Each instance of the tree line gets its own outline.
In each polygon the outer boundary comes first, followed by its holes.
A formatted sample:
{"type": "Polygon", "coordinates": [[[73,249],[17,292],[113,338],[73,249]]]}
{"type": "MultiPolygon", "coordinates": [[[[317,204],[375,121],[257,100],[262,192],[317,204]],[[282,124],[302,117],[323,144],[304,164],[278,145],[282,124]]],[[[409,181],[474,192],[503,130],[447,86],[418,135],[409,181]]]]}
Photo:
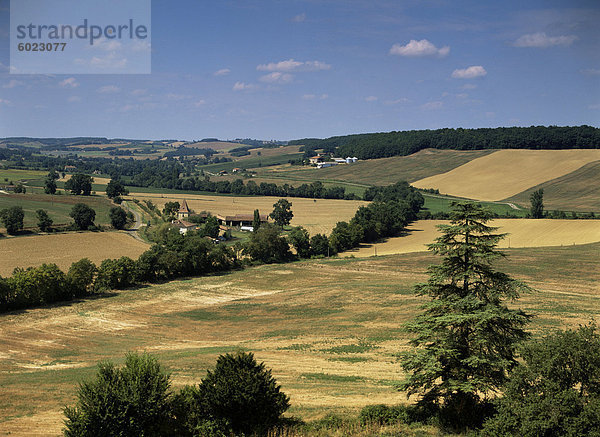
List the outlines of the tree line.
{"type": "Polygon", "coordinates": [[[600,147],[600,129],[591,126],[584,125],[570,127],[550,126],[510,127],[469,129],[460,128],[450,129],[398,131],[337,136],[324,139],[303,139],[290,141],[290,145],[303,145],[309,154],[318,149],[335,152],[336,156],[354,156],[360,159],[371,159],[395,156],[405,156],[426,148],[461,150],[502,149],[510,148],[521,149],[553,149],[596,148],[600,147]]]}

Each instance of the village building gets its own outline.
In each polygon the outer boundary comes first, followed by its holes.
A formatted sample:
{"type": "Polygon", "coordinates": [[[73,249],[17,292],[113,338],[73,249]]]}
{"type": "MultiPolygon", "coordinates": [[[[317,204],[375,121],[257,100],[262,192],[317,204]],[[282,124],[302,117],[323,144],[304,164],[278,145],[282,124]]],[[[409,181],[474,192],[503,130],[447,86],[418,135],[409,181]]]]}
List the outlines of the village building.
{"type": "Polygon", "coordinates": [[[173,220],[171,224],[173,228],[177,228],[182,235],[185,235],[189,230],[193,230],[197,229],[197,225],[195,224],[182,219],[173,220]]]}
{"type": "MultiPolygon", "coordinates": [[[[216,215],[220,225],[231,227],[252,226],[254,218],[254,214],[238,214],[234,215],[216,215]]],[[[260,214],[260,223],[268,223],[268,215],[260,214]]]]}
{"type": "Polygon", "coordinates": [[[180,220],[184,219],[190,216],[190,210],[185,199],[182,202],[180,207],[178,211],[177,218],[180,220]]]}

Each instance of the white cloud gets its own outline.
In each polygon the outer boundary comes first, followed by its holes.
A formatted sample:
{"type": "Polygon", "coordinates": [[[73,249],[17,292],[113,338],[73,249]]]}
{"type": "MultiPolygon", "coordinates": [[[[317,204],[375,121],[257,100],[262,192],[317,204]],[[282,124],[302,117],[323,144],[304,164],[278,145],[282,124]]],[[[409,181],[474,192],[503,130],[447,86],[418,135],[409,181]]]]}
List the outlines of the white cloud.
{"type": "Polygon", "coordinates": [[[369,102],[373,102],[378,100],[379,99],[375,96],[374,96],[370,95],[372,96],[367,96],[365,99],[365,101],[369,102]]]}
{"type": "Polygon", "coordinates": [[[79,84],[75,78],[74,77],[70,77],[60,82],[59,85],[64,88],[75,88],[79,86],[79,84]]]}
{"type": "Polygon", "coordinates": [[[14,88],[20,85],[23,85],[23,82],[13,79],[3,86],[3,88],[10,89],[14,88]]]}
{"type": "Polygon", "coordinates": [[[107,94],[120,92],[120,88],[114,85],[107,85],[97,89],[97,91],[98,93],[107,94]]]}
{"type": "Polygon", "coordinates": [[[324,94],[326,93],[322,94],[319,97],[320,100],[324,100],[328,98],[329,97],[328,94],[324,94]]]}
{"type": "Polygon", "coordinates": [[[239,91],[252,89],[256,87],[255,85],[251,84],[247,84],[243,82],[239,82],[239,81],[235,83],[232,89],[235,91],[239,91]]]}
{"type": "Polygon", "coordinates": [[[72,96],[67,99],[67,101],[72,103],[79,102],[82,100],[81,97],[77,96],[72,96]]]}
{"type": "Polygon", "coordinates": [[[94,56],[90,61],[90,65],[101,68],[123,68],[127,63],[127,58],[118,57],[113,51],[106,56],[104,57],[98,57],[94,56]]]}
{"type": "Polygon", "coordinates": [[[410,101],[410,99],[403,97],[398,99],[392,100],[388,100],[384,102],[387,105],[394,105],[404,103],[409,103],[410,101]]]}
{"type": "Polygon", "coordinates": [[[8,100],[4,99],[0,99],[0,105],[4,104],[5,105],[9,105],[12,103],[8,100]]]}
{"type": "Polygon", "coordinates": [[[464,69],[458,69],[454,70],[451,76],[454,78],[465,79],[469,79],[486,76],[487,72],[482,66],[471,66],[464,69]]]}
{"type": "Polygon", "coordinates": [[[282,61],[276,63],[262,64],[258,65],[257,68],[258,71],[278,71],[282,72],[301,71],[314,71],[327,70],[331,69],[331,65],[325,63],[320,61],[295,61],[293,58],[288,60],[282,61]]]}
{"type": "Polygon", "coordinates": [[[224,76],[229,74],[231,70],[227,68],[225,68],[223,69],[218,70],[212,74],[215,76],[224,76]]]}
{"type": "Polygon", "coordinates": [[[306,14],[305,13],[301,13],[301,14],[294,16],[291,21],[296,22],[304,22],[306,18],[306,14]]]}
{"type": "Polygon", "coordinates": [[[147,90],[145,89],[136,89],[132,91],[131,92],[130,94],[137,97],[145,95],[147,92],[147,90]]]}
{"type": "Polygon", "coordinates": [[[200,107],[202,106],[207,102],[203,99],[201,99],[197,101],[192,104],[196,107],[200,107]]]}
{"type": "Polygon", "coordinates": [[[575,35],[567,35],[551,37],[544,32],[539,32],[532,34],[527,34],[522,36],[515,41],[513,45],[516,47],[526,47],[545,48],[553,46],[569,46],[579,38],[575,35]]]}
{"type": "Polygon", "coordinates": [[[596,69],[590,68],[592,69],[586,69],[580,70],[581,73],[585,75],[600,75],[600,69],[596,69]]]}
{"type": "Polygon", "coordinates": [[[302,97],[303,100],[314,100],[316,97],[316,95],[314,94],[304,94],[302,97]]]}
{"type": "Polygon", "coordinates": [[[282,73],[276,71],[260,77],[260,81],[268,83],[276,83],[283,84],[292,82],[293,78],[293,75],[286,73],[282,73]]]}
{"type": "Polygon", "coordinates": [[[468,94],[466,93],[460,93],[456,94],[456,97],[462,99],[464,99],[468,97],[468,94]]]}
{"type": "Polygon", "coordinates": [[[395,55],[412,57],[435,56],[443,57],[448,55],[450,50],[450,46],[445,46],[441,48],[437,48],[436,46],[426,39],[418,41],[416,40],[410,40],[407,44],[403,46],[397,43],[392,46],[389,52],[390,54],[395,55]]]}
{"type": "Polygon", "coordinates": [[[121,49],[122,43],[116,40],[112,39],[108,39],[103,37],[97,40],[95,40],[93,45],[87,46],[91,49],[98,49],[106,51],[113,51],[121,49]]]}
{"type": "Polygon", "coordinates": [[[421,104],[421,109],[428,110],[434,110],[441,109],[443,106],[443,102],[439,101],[432,101],[434,102],[429,102],[422,105],[421,104]]]}

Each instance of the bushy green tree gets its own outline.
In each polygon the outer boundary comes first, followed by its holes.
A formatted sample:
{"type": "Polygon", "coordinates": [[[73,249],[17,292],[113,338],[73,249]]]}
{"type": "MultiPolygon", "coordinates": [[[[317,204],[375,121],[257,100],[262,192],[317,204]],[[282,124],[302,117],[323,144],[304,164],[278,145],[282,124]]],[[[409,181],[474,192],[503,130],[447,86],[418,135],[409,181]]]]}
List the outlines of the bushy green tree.
{"type": "Polygon", "coordinates": [[[530,211],[531,217],[537,219],[544,217],[544,211],[543,198],[544,190],[540,189],[533,192],[530,197],[531,206],[530,211]]]}
{"type": "Polygon", "coordinates": [[[23,208],[19,206],[14,206],[7,208],[0,211],[0,219],[3,223],[6,229],[8,234],[14,235],[19,231],[23,229],[23,225],[24,213],[23,208]]]}
{"type": "Polygon", "coordinates": [[[95,284],[95,288],[99,290],[114,289],[124,289],[134,284],[136,276],[136,265],[135,261],[128,257],[125,256],[118,259],[107,259],[103,260],[99,268],[95,284]]]}
{"type": "Polygon", "coordinates": [[[76,226],[81,230],[87,230],[94,222],[96,214],[94,209],[83,203],[79,203],[74,205],[69,215],[73,218],[76,226]]]}
{"type": "Polygon", "coordinates": [[[329,237],[329,243],[334,254],[335,253],[347,250],[358,246],[363,237],[363,231],[362,227],[354,222],[349,223],[342,221],[343,222],[338,222],[332,231],[329,237]]]}
{"type": "Polygon", "coordinates": [[[53,223],[53,221],[48,214],[46,210],[42,209],[37,209],[36,213],[38,220],[38,227],[40,231],[45,232],[49,231],[53,223]]]}
{"type": "Polygon", "coordinates": [[[504,255],[495,249],[498,242],[505,235],[493,233],[497,228],[486,226],[493,214],[475,203],[452,203],[451,224],[438,226],[442,234],[428,249],[444,258],[442,264],[429,267],[429,281],[415,287],[416,294],[430,298],[423,307],[425,311],[405,326],[414,336],[410,343],[416,350],[403,354],[402,365],[408,376],[401,387],[410,396],[416,394],[423,396],[419,403],[443,408],[441,414],[457,427],[478,424],[481,420],[480,412],[482,398],[499,390],[507,380],[508,373],[516,364],[516,348],[527,336],[524,328],[530,317],[523,311],[506,307],[506,300],[515,300],[528,286],[492,268],[493,261],[504,255]]]}
{"type": "Polygon", "coordinates": [[[12,301],[11,308],[23,308],[38,305],[42,305],[63,300],[68,300],[72,298],[72,293],[67,281],[64,273],[54,264],[43,264],[38,267],[31,267],[27,269],[16,268],[12,276],[8,279],[8,283],[12,290],[12,301]]]}
{"type": "Polygon", "coordinates": [[[72,194],[79,195],[91,195],[93,179],[91,176],[79,173],[76,174],[73,174],[71,178],[65,183],[65,189],[70,190],[72,194]]]}
{"type": "Polygon", "coordinates": [[[111,225],[116,229],[122,229],[126,226],[127,222],[127,213],[120,207],[111,207],[109,212],[109,216],[111,221],[111,225]]]}
{"type": "Polygon", "coordinates": [[[329,241],[327,237],[323,234],[317,234],[312,236],[310,240],[310,252],[311,256],[328,256],[330,251],[329,246],[329,241]]]}
{"type": "Polygon", "coordinates": [[[594,325],[581,326],[578,330],[561,331],[530,343],[525,346],[522,354],[524,362],[515,369],[498,404],[498,414],[486,422],[481,434],[485,436],[513,436],[526,437],[549,436],[600,436],[600,338],[594,325]]]}
{"type": "Polygon", "coordinates": [[[44,186],[44,190],[46,194],[55,194],[57,189],[57,187],[56,180],[59,179],[59,175],[56,171],[52,170],[47,176],[45,180],[44,186]]]}
{"type": "Polygon", "coordinates": [[[249,255],[251,259],[268,263],[273,262],[282,262],[288,260],[291,255],[288,242],[284,237],[280,236],[280,229],[275,225],[267,223],[260,227],[257,231],[252,233],[250,240],[245,244],[244,252],[249,255]]]}
{"type": "Polygon", "coordinates": [[[280,387],[272,376],[271,371],[265,368],[264,363],[258,364],[252,353],[240,353],[222,355],[218,358],[214,371],[208,371],[199,388],[199,395],[204,410],[210,418],[218,422],[226,422],[231,428],[235,435],[248,435],[265,433],[268,429],[277,424],[283,414],[289,407],[289,397],[282,392],[280,387]]]}
{"type": "Polygon", "coordinates": [[[125,195],[130,194],[128,190],[119,180],[111,179],[107,185],[106,192],[108,198],[112,199],[122,196],[120,195],[125,195]]]}
{"type": "Polygon", "coordinates": [[[83,296],[92,292],[93,288],[94,279],[97,272],[97,268],[93,262],[86,257],[72,264],[67,274],[67,279],[70,283],[73,289],[75,296],[83,296]]]}
{"type": "Polygon", "coordinates": [[[294,248],[299,257],[304,258],[310,257],[310,239],[308,231],[302,227],[299,226],[294,228],[289,232],[288,237],[291,244],[294,248]]]}
{"type": "Polygon", "coordinates": [[[209,216],[206,221],[204,225],[204,234],[213,238],[218,238],[220,230],[219,223],[217,218],[213,216],[209,216]]]}
{"type": "Polygon", "coordinates": [[[292,203],[285,199],[279,199],[273,206],[274,208],[270,216],[274,221],[276,225],[282,227],[286,225],[289,225],[293,217],[293,213],[291,209],[292,203]]]}
{"type": "Polygon", "coordinates": [[[126,358],[125,365],[119,368],[109,361],[99,364],[95,379],[80,384],[77,404],[64,410],[66,417],[64,435],[68,437],[110,437],[114,436],[133,437],[141,436],[156,437],[169,435],[173,427],[170,410],[170,379],[156,359],[146,354],[129,353],[126,358]]]}
{"type": "Polygon", "coordinates": [[[169,220],[174,219],[176,216],[180,208],[180,203],[176,201],[171,201],[173,202],[166,202],[163,208],[163,215],[169,220]]]}

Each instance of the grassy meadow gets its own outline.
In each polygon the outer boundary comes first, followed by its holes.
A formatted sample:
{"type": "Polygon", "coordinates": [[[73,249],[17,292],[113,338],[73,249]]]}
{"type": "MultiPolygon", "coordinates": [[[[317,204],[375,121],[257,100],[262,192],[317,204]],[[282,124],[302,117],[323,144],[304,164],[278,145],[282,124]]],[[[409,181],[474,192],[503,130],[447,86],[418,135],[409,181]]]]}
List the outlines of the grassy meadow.
{"type": "MultiPolygon", "coordinates": [[[[265,362],[291,398],[290,414],[307,419],[319,418],[328,413],[354,414],[365,405],[378,403],[397,404],[407,402],[405,395],[396,391],[395,386],[403,377],[396,355],[407,348],[407,339],[401,325],[414,315],[424,300],[412,293],[413,284],[427,279],[426,266],[437,261],[433,254],[421,253],[362,259],[311,260],[282,265],[265,265],[229,274],[183,280],[121,292],[91,300],[6,314],[0,317],[0,339],[5,346],[0,353],[0,383],[5,401],[0,406],[0,429],[12,435],[59,435],[62,424],[62,407],[74,401],[77,382],[93,375],[96,363],[103,358],[121,362],[127,350],[147,351],[157,356],[172,374],[175,387],[198,382],[220,354],[238,349],[253,351],[259,360],[265,362]]],[[[596,267],[600,244],[578,246],[507,250],[509,256],[497,266],[537,289],[514,304],[536,315],[529,329],[536,335],[597,319],[600,311],[600,272],[596,267]]]]}

